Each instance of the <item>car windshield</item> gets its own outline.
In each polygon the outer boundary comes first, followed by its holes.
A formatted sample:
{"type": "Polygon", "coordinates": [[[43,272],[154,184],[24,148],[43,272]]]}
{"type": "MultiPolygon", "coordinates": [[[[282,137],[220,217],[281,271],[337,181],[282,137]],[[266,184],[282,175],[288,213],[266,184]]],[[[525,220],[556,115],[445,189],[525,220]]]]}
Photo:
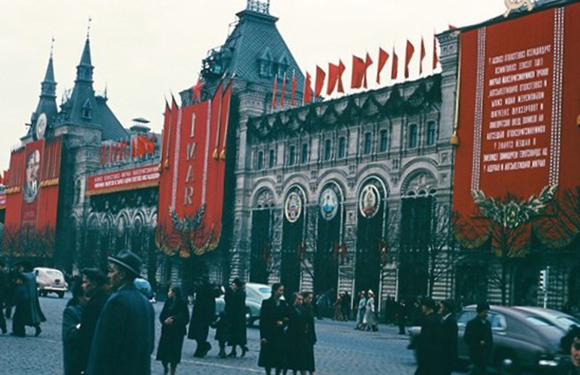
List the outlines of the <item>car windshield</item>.
{"type": "Polygon", "coordinates": [[[553,326],[550,322],[544,319],[539,317],[535,317],[529,316],[530,317],[526,317],[526,320],[536,326],[543,327],[549,326],[553,326]]]}
{"type": "Polygon", "coordinates": [[[260,291],[258,292],[264,295],[269,295],[271,292],[271,288],[267,287],[260,287],[258,290],[260,291]]]}
{"type": "Polygon", "coordinates": [[[60,271],[48,270],[46,272],[47,275],[56,276],[62,276],[62,273],[60,271]]]}
{"type": "Polygon", "coordinates": [[[557,316],[557,320],[569,327],[573,325],[575,325],[580,326],[580,321],[572,317],[563,316],[559,316],[558,318],[557,316]]]}

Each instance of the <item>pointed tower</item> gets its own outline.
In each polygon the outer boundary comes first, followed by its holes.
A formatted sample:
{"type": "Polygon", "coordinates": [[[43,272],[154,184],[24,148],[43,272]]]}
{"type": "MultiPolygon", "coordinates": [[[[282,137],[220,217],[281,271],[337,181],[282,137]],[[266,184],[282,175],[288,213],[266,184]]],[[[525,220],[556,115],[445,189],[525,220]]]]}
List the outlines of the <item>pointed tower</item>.
{"type": "Polygon", "coordinates": [[[31,137],[36,140],[43,138],[46,132],[51,130],[57,116],[56,91],[56,84],[54,76],[53,59],[52,50],[51,53],[45,75],[44,79],[41,84],[41,92],[39,101],[35,111],[32,113],[31,120],[31,126],[26,138],[31,137]]]}

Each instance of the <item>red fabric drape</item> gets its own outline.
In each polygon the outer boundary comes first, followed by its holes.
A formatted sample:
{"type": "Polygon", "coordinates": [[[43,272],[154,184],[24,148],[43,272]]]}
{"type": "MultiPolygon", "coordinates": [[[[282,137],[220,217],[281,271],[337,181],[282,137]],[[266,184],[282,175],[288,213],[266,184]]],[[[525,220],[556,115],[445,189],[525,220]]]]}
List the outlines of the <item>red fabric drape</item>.
{"type": "Polygon", "coordinates": [[[390,57],[388,53],[381,48],[379,48],[378,63],[377,72],[377,76],[376,80],[377,84],[381,84],[381,76],[380,78],[381,73],[389,58],[390,57]]]}
{"type": "Polygon", "coordinates": [[[404,76],[406,79],[410,77],[409,69],[409,65],[414,53],[415,49],[411,42],[408,39],[406,45],[405,66],[404,76]]]}
{"type": "Polygon", "coordinates": [[[316,72],[315,91],[314,96],[317,97],[322,93],[322,91],[324,84],[326,76],[326,74],[323,69],[317,66],[316,68],[316,72]]]}

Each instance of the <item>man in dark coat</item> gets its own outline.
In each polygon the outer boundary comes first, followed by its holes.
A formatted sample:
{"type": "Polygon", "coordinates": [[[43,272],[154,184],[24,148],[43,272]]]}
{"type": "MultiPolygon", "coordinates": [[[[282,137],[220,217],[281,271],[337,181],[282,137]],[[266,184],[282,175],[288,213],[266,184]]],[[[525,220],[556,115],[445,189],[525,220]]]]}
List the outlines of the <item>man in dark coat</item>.
{"type": "Polygon", "coordinates": [[[23,271],[18,277],[19,281],[15,301],[16,308],[13,321],[13,335],[23,337],[25,336],[25,326],[30,326],[35,328],[35,336],[37,336],[42,332],[40,323],[47,321],[40,307],[37,289],[36,276],[32,269],[32,266],[28,263],[24,263],[19,266],[23,271]]]}
{"type": "Polygon", "coordinates": [[[293,301],[292,305],[288,309],[288,321],[286,333],[287,361],[287,369],[292,370],[295,375],[298,372],[302,372],[306,370],[306,363],[308,338],[307,334],[308,316],[303,309],[303,298],[301,294],[296,292],[292,297],[293,301]]]}
{"type": "Polygon", "coordinates": [[[418,366],[415,375],[437,375],[441,374],[441,353],[440,349],[441,329],[441,316],[436,312],[437,306],[435,302],[432,298],[427,297],[422,299],[421,304],[424,316],[421,322],[421,332],[418,338],[417,349],[417,360],[418,366]]]}
{"type": "Polygon", "coordinates": [[[129,250],[122,250],[114,257],[109,257],[109,282],[111,289],[115,291],[110,297],[104,306],[97,324],[85,375],[151,375],[151,354],[153,354],[155,329],[154,320],[154,311],[149,301],[136,287],[134,283],[135,279],[140,273],[141,259],[129,250]]]}
{"type": "Polygon", "coordinates": [[[232,283],[225,296],[225,311],[227,319],[229,323],[229,330],[228,345],[232,347],[232,351],[227,355],[233,357],[237,357],[236,346],[240,346],[242,351],[241,356],[244,357],[248,349],[247,346],[246,317],[246,307],[245,302],[246,298],[245,285],[238,277],[232,283]]]}
{"type": "Polygon", "coordinates": [[[404,335],[405,333],[405,325],[407,317],[407,307],[404,300],[402,299],[398,302],[397,309],[397,317],[399,330],[398,334],[400,335],[404,335]]]}
{"type": "Polygon", "coordinates": [[[78,352],[75,362],[73,366],[74,374],[79,374],[86,369],[89,357],[92,342],[96,326],[101,312],[109,296],[106,287],[107,279],[103,272],[97,269],[84,269],[82,272],[82,279],[81,284],[88,302],[84,308],[82,313],[81,322],[79,329],[78,352]]]}
{"type": "Polygon", "coordinates": [[[451,300],[445,300],[440,302],[440,315],[442,316],[441,337],[441,351],[442,375],[451,375],[456,366],[458,357],[458,326],[454,316],[454,302],[451,300]]]}
{"type": "Polygon", "coordinates": [[[280,375],[285,367],[286,363],[285,356],[285,338],[284,329],[287,323],[287,319],[286,315],[287,311],[286,303],[281,298],[284,294],[284,285],[277,283],[272,286],[272,294],[270,298],[262,301],[260,313],[260,332],[261,346],[258,365],[265,368],[267,375],[271,375],[274,368],[276,375],[280,375]]]}
{"type": "Polygon", "coordinates": [[[473,365],[472,374],[476,374],[479,375],[488,373],[486,369],[491,357],[493,342],[491,324],[487,319],[488,313],[491,307],[486,303],[479,303],[476,308],[477,316],[467,323],[464,336],[464,341],[468,344],[470,359],[473,365]]]}
{"type": "Polygon", "coordinates": [[[209,333],[210,324],[215,320],[215,292],[213,287],[206,278],[201,278],[198,282],[193,309],[191,317],[191,321],[189,327],[188,338],[197,341],[197,347],[194,356],[197,357],[204,357],[211,349],[211,344],[207,341],[209,333]]]}
{"type": "Polygon", "coordinates": [[[8,276],[6,271],[5,273],[5,264],[2,260],[0,263],[0,328],[3,334],[7,334],[7,329],[6,322],[4,314],[4,306],[7,305],[8,287],[8,276]]]}

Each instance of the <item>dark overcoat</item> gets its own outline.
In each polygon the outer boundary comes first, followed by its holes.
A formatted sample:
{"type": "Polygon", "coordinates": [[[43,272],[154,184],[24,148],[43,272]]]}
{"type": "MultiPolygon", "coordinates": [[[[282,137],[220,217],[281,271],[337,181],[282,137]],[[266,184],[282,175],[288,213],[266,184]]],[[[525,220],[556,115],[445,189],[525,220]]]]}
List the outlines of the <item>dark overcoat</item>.
{"type": "Polygon", "coordinates": [[[487,319],[483,319],[476,317],[468,322],[465,329],[464,340],[468,345],[471,362],[478,367],[484,367],[490,361],[493,344],[493,340],[491,324],[487,319]]]}
{"type": "Polygon", "coordinates": [[[307,328],[308,324],[308,317],[303,310],[301,306],[290,306],[288,309],[288,325],[286,331],[287,363],[287,369],[298,371],[305,371],[306,369],[307,346],[308,342],[307,328]]]}
{"type": "Polygon", "coordinates": [[[446,375],[450,375],[456,367],[458,359],[458,326],[454,316],[449,314],[442,322],[441,329],[441,352],[442,374],[446,375]]]}
{"type": "Polygon", "coordinates": [[[433,312],[422,319],[421,324],[421,332],[418,338],[417,349],[417,362],[418,366],[415,375],[437,375],[441,373],[441,317],[439,314],[433,312]]]}
{"type": "Polygon", "coordinates": [[[284,368],[286,363],[285,359],[285,335],[284,330],[287,319],[286,317],[287,309],[285,301],[281,300],[276,301],[273,297],[262,301],[260,313],[260,339],[265,339],[267,343],[261,343],[258,366],[268,368],[284,368]],[[281,326],[277,325],[277,322],[283,322],[281,326]]]}
{"type": "Polygon", "coordinates": [[[77,329],[77,325],[81,322],[81,318],[83,309],[79,304],[71,304],[66,307],[63,313],[62,330],[63,354],[63,363],[65,375],[79,375],[81,371],[76,371],[73,367],[79,352],[79,329],[77,329]]]}
{"type": "Polygon", "coordinates": [[[109,295],[104,288],[103,288],[96,291],[84,308],[82,313],[80,331],[79,329],[78,354],[74,361],[74,368],[76,374],[80,373],[86,369],[90,353],[91,346],[97,323],[103,308],[109,297],[109,295]]]}
{"type": "Polygon", "coordinates": [[[304,305],[303,309],[306,316],[307,321],[306,332],[306,351],[305,366],[305,370],[311,372],[316,372],[315,365],[314,346],[317,341],[315,326],[315,315],[314,310],[312,305],[304,305]]]}
{"type": "Polygon", "coordinates": [[[228,345],[231,346],[237,345],[244,346],[247,344],[246,319],[246,305],[245,307],[246,294],[244,290],[239,289],[235,291],[229,288],[225,296],[225,310],[229,326],[229,330],[228,345]]]}
{"type": "Polygon", "coordinates": [[[190,339],[202,341],[207,341],[210,325],[215,318],[215,295],[213,287],[207,284],[200,287],[196,293],[189,329],[188,338],[190,339]]]}
{"type": "Polygon", "coordinates": [[[186,326],[189,321],[189,310],[186,302],[178,298],[173,297],[167,300],[159,317],[162,326],[161,335],[156,358],[157,360],[175,364],[180,364],[184,338],[187,332],[186,326]],[[173,322],[169,325],[164,323],[167,318],[173,318],[173,322]]]}
{"type": "Polygon", "coordinates": [[[30,308],[26,310],[31,314],[24,319],[24,324],[30,326],[35,326],[41,323],[47,321],[40,307],[37,289],[36,274],[33,272],[24,272],[23,274],[27,283],[23,284],[26,286],[29,300],[30,308]]]}
{"type": "Polygon", "coordinates": [[[122,285],[108,300],[102,311],[96,327],[87,368],[86,375],[151,375],[151,357],[154,347],[154,311],[149,300],[138,291],[133,283],[122,285]]]}

